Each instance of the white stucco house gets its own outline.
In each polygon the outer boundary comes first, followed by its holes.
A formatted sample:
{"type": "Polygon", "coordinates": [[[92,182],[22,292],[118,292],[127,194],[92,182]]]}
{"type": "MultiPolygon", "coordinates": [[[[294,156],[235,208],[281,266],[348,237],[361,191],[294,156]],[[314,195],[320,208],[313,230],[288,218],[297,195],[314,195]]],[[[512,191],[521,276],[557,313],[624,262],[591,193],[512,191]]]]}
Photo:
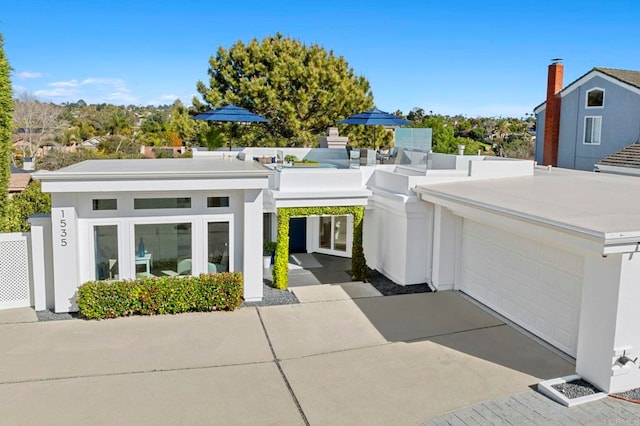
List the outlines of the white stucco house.
{"type": "MultiPolygon", "coordinates": [[[[459,290],[577,360],[576,372],[608,393],[640,387],[640,370],[635,362],[620,362],[623,354],[634,360],[640,351],[640,203],[634,196],[638,178],[534,166],[532,161],[473,156],[430,154],[413,155],[411,164],[357,166],[342,149],[287,149],[249,148],[239,152],[194,153],[194,159],[88,161],[53,172],[39,172],[33,175],[52,196],[52,217],[32,219],[34,247],[41,247],[42,268],[34,273],[35,307],[63,312],[75,310],[76,288],[87,280],[155,275],[191,274],[231,270],[243,272],[246,300],[261,300],[263,279],[262,242],[273,238],[279,207],[337,206],[364,206],[363,246],[368,265],[402,285],[428,282],[434,290],[459,290]],[[318,168],[278,167],[277,159],[287,154],[319,160],[318,168]]],[[[294,249],[350,257],[353,238],[349,216],[310,216],[291,223],[290,238],[294,249]]]]}

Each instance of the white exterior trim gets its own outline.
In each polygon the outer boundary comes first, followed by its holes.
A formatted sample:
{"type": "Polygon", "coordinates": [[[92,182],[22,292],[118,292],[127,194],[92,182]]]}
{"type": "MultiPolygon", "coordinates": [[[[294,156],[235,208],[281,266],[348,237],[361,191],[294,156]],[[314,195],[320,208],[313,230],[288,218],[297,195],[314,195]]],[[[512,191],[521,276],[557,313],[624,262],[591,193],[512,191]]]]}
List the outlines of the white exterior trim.
{"type": "Polygon", "coordinates": [[[582,85],[592,79],[596,77],[600,77],[609,82],[617,85],[631,91],[636,94],[640,95],[640,88],[635,87],[610,76],[601,72],[597,70],[593,70],[581,78],[575,81],[568,86],[560,92],[561,98],[569,94],[582,85]]]}
{"type": "Polygon", "coordinates": [[[137,192],[156,192],[158,188],[159,183],[161,183],[163,191],[179,191],[202,190],[251,189],[265,189],[269,186],[266,178],[259,178],[253,179],[241,178],[239,179],[208,179],[162,180],[115,180],[106,182],[102,180],[70,181],[64,181],[42,180],[42,188],[43,192],[57,193],[76,193],[83,192],[94,193],[105,192],[109,193],[114,192],[130,192],[135,190],[137,192]]]}

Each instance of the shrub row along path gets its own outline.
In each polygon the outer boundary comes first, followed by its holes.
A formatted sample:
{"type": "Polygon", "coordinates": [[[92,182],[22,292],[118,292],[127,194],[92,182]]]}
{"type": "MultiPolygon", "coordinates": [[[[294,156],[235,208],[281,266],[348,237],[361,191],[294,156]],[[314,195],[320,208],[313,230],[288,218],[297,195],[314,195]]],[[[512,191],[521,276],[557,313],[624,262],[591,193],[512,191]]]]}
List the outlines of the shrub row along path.
{"type": "MultiPolygon", "coordinates": [[[[444,292],[378,297],[349,298],[340,293],[340,286],[296,288],[301,304],[243,308],[233,312],[198,313],[170,316],[136,317],[99,321],[74,319],[62,321],[0,323],[0,422],[4,424],[312,424],[418,424],[464,407],[525,392],[542,378],[558,377],[574,372],[571,363],[484,311],[455,292],[444,292]]],[[[555,402],[542,401],[557,410],[555,402]]]]}

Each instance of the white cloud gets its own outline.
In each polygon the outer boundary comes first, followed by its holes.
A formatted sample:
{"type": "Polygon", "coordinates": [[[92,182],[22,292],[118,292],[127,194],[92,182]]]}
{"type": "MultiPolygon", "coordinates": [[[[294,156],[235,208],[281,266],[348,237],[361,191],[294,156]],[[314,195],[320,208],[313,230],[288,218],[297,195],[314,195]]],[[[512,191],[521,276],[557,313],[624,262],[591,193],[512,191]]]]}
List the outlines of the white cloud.
{"type": "Polygon", "coordinates": [[[29,91],[28,90],[26,87],[19,85],[17,85],[13,84],[12,87],[15,96],[16,95],[29,91]]]}
{"type": "Polygon", "coordinates": [[[179,100],[185,105],[191,105],[191,100],[193,95],[189,96],[180,95],[172,94],[163,94],[151,99],[144,104],[147,105],[166,105],[173,104],[174,100],[179,100]]]}
{"type": "Polygon", "coordinates": [[[48,83],[47,88],[33,91],[35,96],[56,102],[74,102],[79,99],[83,99],[89,103],[135,104],[139,102],[138,98],[132,94],[124,81],[116,78],[90,77],[82,80],[74,79],[66,81],[59,81],[48,83]]]}
{"type": "Polygon", "coordinates": [[[39,72],[22,71],[24,72],[14,73],[16,74],[14,74],[16,78],[21,80],[42,78],[46,76],[47,75],[39,72]]]}
{"type": "Polygon", "coordinates": [[[182,98],[178,95],[169,94],[165,95],[160,95],[145,102],[145,105],[167,105],[172,104],[176,99],[180,99],[182,98]]]}
{"type": "Polygon", "coordinates": [[[48,90],[36,90],[34,93],[35,96],[39,98],[50,98],[54,100],[64,101],[69,100],[73,97],[78,96],[80,92],[77,88],[61,87],[55,87],[54,85],[54,89],[48,90]]]}
{"type": "Polygon", "coordinates": [[[67,81],[55,82],[47,84],[48,86],[55,87],[70,87],[68,88],[75,87],[73,88],[78,87],[78,85],[77,80],[73,79],[69,81],[67,81]]]}
{"type": "Polygon", "coordinates": [[[111,103],[116,103],[116,104],[120,103],[125,104],[134,104],[138,102],[138,98],[133,95],[127,91],[123,92],[116,92],[118,91],[107,94],[107,99],[111,101],[111,103]]]}
{"type": "MultiPolygon", "coordinates": [[[[123,80],[114,78],[103,78],[91,77],[83,80],[80,84],[83,87],[93,92],[104,101],[107,101],[113,103],[134,104],[138,102],[138,98],[133,95],[123,80]]],[[[92,99],[89,95],[87,98],[92,99]]]]}

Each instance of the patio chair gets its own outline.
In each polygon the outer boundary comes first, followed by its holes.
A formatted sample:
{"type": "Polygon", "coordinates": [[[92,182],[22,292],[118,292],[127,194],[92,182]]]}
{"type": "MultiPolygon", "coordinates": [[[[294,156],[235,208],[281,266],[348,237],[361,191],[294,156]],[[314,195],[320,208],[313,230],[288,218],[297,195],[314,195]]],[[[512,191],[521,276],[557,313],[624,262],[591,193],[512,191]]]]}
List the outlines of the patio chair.
{"type": "Polygon", "coordinates": [[[189,258],[185,259],[183,259],[178,262],[177,267],[177,274],[180,275],[191,275],[192,267],[192,260],[189,258]]]}

